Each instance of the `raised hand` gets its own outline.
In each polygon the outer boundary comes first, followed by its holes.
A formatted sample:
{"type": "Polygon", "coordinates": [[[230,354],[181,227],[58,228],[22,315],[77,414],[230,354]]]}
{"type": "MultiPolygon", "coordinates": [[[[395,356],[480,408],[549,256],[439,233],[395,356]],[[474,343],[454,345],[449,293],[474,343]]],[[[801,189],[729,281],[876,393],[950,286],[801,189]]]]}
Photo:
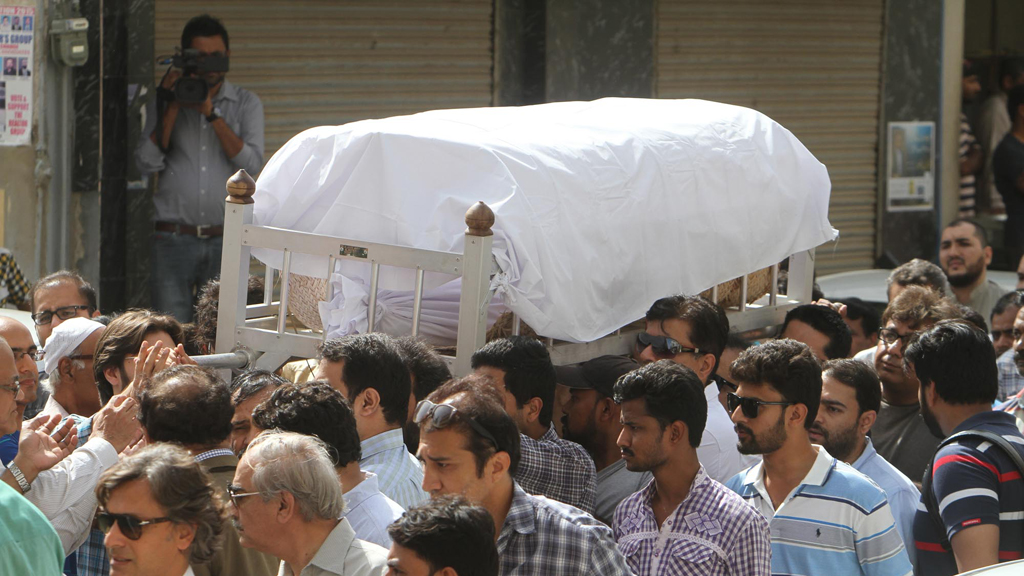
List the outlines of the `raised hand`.
{"type": "Polygon", "coordinates": [[[74,420],[67,418],[61,426],[61,415],[42,415],[24,424],[18,446],[18,453],[14,461],[22,471],[28,481],[32,482],[39,473],[52,467],[69,455],[77,445],[77,431],[74,420]]]}
{"type": "Polygon", "coordinates": [[[113,397],[93,418],[93,428],[92,437],[102,438],[109,442],[119,453],[131,444],[136,442],[144,435],[137,419],[138,409],[138,403],[132,398],[126,395],[119,395],[113,397]]]}

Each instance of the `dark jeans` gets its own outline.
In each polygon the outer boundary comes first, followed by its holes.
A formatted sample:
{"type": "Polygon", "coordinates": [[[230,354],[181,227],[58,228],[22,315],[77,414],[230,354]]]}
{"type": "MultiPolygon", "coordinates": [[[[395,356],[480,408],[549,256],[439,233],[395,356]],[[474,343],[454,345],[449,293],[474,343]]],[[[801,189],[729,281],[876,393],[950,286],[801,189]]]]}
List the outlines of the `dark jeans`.
{"type": "Polygon", "coordinates": [[[204,238],[156,231],[153,238],[150,282],[152,305],[154,310],[172,314],[180,323],[187,323],[192,321],[196,296],[206,282],[219,276],[221,264],[222,237],[204,238]]]}

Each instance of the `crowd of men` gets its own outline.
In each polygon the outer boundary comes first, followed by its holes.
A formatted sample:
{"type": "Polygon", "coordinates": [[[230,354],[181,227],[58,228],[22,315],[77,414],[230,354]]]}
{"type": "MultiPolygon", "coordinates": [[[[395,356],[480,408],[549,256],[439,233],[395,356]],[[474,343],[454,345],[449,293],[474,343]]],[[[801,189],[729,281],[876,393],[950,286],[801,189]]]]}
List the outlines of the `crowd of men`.
{"type": "Polygon", "coordinates": [[[189,356],[206,336],[166,314],[143,309],[102,316],[92,286],[72,271],[54,273],[33,285],[29,298],[40,349],[25,324],[0,316],[0,457],[5,465],[0,486],[0,574],[320,575],[733,574],[951,574],[1023,557],[1024,480],[1018,466],[1024,451],[1024,290],[1003,293],[985,275],[990,252],[983,228],[960,219],[943,230],[940,266],[915,259],[891,272],[883,314],[860,301],[808,303],[790,310],[774,336],[732,333],[724,309],[700,296],[672,295],[651,304],[630,356],[600,356],[579,364],[555,367],[543,341],[521,335],[492,340],[472,355],[473,374],[454,379],[444,359],[423,341],[371,332],[325,341],[310,370],[247,371],[226,382],[189,356]]]}

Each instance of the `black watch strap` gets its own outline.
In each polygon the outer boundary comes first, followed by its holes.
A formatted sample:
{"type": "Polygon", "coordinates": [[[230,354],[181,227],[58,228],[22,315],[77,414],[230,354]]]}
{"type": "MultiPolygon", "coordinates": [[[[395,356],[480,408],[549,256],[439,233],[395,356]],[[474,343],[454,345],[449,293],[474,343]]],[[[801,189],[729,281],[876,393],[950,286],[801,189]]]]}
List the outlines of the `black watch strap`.
{"type": "Polygon", "coordinates": [[[211,114],[205,117],[207,121],[212,123],[214,121],[221,117],[215,110],[211,114]]]}

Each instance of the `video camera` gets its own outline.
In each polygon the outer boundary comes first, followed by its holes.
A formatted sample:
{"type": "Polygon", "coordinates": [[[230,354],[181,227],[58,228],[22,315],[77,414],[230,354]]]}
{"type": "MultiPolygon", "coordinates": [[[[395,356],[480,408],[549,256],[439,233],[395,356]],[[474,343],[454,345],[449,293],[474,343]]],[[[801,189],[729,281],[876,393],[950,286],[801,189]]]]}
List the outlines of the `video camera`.
{"type": "Polygon", "coordinates": [[[225,55],[204,55],[194,49],[185,49],[176,52],[171,59],[172,66],[182,70],[182,75],[175,83],[172,88],[175,100],[183,104],[199,104],[205,101],[208,95],[209,87],[202,75],[213,72],[227,72],[229,68],[229,57],[225,55]]]}

